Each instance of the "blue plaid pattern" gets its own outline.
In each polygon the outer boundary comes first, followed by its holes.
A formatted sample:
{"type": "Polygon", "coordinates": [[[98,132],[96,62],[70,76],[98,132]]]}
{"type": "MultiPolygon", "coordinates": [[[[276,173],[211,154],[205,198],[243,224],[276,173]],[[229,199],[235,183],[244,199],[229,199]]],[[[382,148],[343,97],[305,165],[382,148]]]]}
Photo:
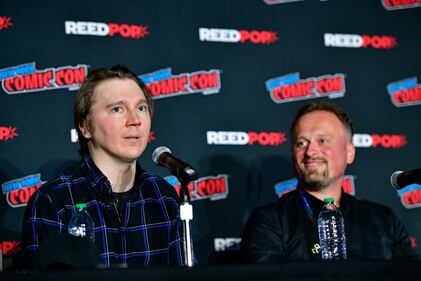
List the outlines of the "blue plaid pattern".
{"type": "Polygon", "coordinates": [[[59,176],[45,184],[33,194],[26,208],[22,228],[22,250],[29,255],[33,255],[42,242],[46,240],[49,236],[63,232],[67,233],[67,226],[74,211],[76,203],[87,203],[87,209],[95,224],[95,243],[100,255],[100,263],[107,267],[117,264],[126,264],[131,267],[163,266],[167,265],[178,266],[182,265],[181,247],[179,233],[180,223],[178,197],[173,187],[162,178],[152,173],[143,171],[138,164],[133,189],[133,196],[126,202],[123,214],[119,214],[115,197],[112,192],[109,181],[95,165],[89,155],[85,155],[78,164],[63,172],[59,176]]]}

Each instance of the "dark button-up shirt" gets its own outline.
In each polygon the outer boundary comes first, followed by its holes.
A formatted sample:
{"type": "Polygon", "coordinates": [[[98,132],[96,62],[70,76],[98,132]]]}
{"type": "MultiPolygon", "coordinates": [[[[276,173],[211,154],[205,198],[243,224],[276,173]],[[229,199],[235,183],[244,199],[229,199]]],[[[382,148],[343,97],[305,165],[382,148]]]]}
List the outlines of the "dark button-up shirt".
{"type": "MultiPolygon", "coordinates": [[[[294,261],[317,260],[321,259],[317,226],[317,222],[311,220],[299,195],[299,191],[295,190],[283,196],[275,202],[258,208],[253,211],[244,230],[241,247],[243,256],[247,262],[256,263],[276,263],[284,261],[294,261]]],[[[344,218],[346,239],[347,255],[348,259],[409,259],[418,258],[410,243],[409,236],[403,225],[396,217],[390,208],[370,201],[358,200],[353,196],[343,193],[340,205],[340,210],[344,218]]],[[[304,193],[316,219],[323,205],[322,201],[305,192],[304,193]]]]}
{"type": "Polygon", "coordinates": [[[22,229],[22,249],[29,255],[34,254],[38,248],[49,236],[68,231],[68,224],[77,203],[87,203],[87,210],[95,223],[95,243],[100,256],[99,262],[106,267],[123,264],[132,267],[171,265],[179,266],[182,262],[180,240],[178,232],[180,224],[178,197],[173,187],[160,177],[154,174],[143,170],[137,164],[135,179],[130,198],[125,202],[124,208],[118,208],[117,200],[112,192],[110,183],[103,173],[97,168],[89,156],[85,155],[80,162],[45,184],[33,194],[26,208],[22,229]]]}

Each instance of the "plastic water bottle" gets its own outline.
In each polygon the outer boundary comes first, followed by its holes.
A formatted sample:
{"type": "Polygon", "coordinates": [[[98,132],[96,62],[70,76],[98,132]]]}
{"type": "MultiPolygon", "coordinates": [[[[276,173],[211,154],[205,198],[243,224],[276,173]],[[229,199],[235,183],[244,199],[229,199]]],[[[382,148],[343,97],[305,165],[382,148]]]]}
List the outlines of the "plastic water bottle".
{"type": "Polygon", "coordinates": [[[343,260],[347,258],[346,247],[346,240],[345,233],[344,220],[340,210],[335,207],[333,198],[325,198],[324,201],[325,204],[322,209],[319,215],[318,220],[318,229],[320,245],[321,249],[322,259],[343,260]]]}
{"type": "Polygon", "coordinates": [[[75,213],[71,217],[68,227],[68,232],[70,235],[82,237],[87,237],[93,241],[95,240],[94,227],[94,222],[89,214],[86,209],[87,205],[83,203],[75,205],[76,209],[75,213]]]}

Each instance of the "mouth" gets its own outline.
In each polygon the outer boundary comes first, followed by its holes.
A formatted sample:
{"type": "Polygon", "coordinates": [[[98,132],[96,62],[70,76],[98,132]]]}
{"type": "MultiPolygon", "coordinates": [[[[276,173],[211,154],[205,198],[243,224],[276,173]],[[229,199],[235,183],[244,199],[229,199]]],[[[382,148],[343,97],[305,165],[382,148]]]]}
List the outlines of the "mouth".
{"type": "Polygon", "coordinates": [[[126,140],[131,141],[138,141],[140,138],[140,136],[127,136],[123,138],[126,140]]]}
{"type": "Polygon", "coordinates": [[[314,159],[310,160],[307,160],[303,161],[304,166],[308,169],[315,168],[322,166],[326,164],[326,161],[322,159],[314,159]]]}

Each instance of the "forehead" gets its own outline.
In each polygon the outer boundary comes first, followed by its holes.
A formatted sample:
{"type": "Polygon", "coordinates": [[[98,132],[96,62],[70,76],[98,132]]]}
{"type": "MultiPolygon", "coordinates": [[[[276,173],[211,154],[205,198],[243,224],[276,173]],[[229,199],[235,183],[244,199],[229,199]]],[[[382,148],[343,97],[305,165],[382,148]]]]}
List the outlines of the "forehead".
{"type": "Polygon", "coordinates": [[[316,110],[318,111],[313,111],[306,114],[300,117],[300,118],[296,124],[294,131],[295,136],[298,137],[303,134],[313,133],[320,134],[339,134],[344,131],[344,127],[340,120],[334,113],[328,111],[316,110]]]}
{"type": "Polygon", "coordinates": [[[134,80],[125,78],[123,79],[116,78],[112,78],[100,82],[95,88],[93,93],[94,95],[94,104],[101,103],[107,103],[115,101],[122,101],[146,100],[145,95],[142,90],[139,86],[134,80]]]}

